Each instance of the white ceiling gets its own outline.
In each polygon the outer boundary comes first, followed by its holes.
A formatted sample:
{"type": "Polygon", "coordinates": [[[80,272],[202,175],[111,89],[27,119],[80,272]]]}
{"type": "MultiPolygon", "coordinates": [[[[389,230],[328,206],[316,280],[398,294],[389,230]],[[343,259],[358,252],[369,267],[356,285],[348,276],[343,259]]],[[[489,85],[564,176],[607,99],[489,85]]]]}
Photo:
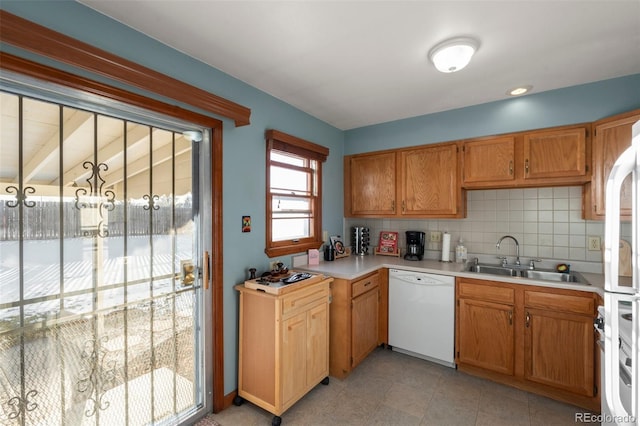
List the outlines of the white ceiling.
{"type": "Polygon", "coordinates": [[[565,1],[517,0],[487,1],[204,1],[169,0],[159,1],[80,0],[84,4],[276,97],[340,129],[348,129],[504,99],[508,89],[521,85],[533,85],[533,93],[640,73],[640,0],[565,1]],[[455,36],[473,36],[480,41],[480,48],[467,68],[452,74],[438,73],[427,58],[428,51],[439,42],[455,36]]]}

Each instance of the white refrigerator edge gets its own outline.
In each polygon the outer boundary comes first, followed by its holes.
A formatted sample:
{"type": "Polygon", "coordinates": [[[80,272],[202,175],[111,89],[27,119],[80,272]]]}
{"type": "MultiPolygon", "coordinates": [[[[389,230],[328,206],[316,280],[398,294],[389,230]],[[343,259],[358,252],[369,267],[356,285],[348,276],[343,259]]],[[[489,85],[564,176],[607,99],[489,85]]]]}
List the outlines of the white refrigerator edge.
{"type": "Polygon", "coordinates": [[[640,328],[640,258],[639,254],[640,250],[640,209],[638,205],[640,201],[640,120],[632,126],[632,145],[618,159],[612,169],[607,182],[606,193],[605,243],[604,254],[605,290],[604,296],[605,316],[605,361],[604,382],[607,407],[602,407],[604,414],[606,408],[615,424],[622,426],[639,426],[640,375],[638,362],[640,358],[639,350],[640,328]],[[620,190],[625,179],[630,173],[632,177],[632,286],[624,286],[619,283],[618,269],[620,230],[620,190]],[[632,315],[631,407],[625,407],[622,403],[621,396],[620,347],[619,349],[620,315],[619,309],[621,301],[631,305],[632,315]]]}

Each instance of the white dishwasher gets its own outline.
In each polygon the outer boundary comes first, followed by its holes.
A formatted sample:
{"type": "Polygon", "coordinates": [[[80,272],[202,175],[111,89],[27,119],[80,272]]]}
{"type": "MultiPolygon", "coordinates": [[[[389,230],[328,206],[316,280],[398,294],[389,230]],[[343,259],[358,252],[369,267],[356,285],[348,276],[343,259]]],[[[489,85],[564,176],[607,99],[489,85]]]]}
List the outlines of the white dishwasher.
{"type": "Polygon", "coordinates": [[[389,344],[393,350],[432,361],[451,367],[455,367],[454,359],[455,281],[454,277],[394,269],[389,269],[389,344]]]}

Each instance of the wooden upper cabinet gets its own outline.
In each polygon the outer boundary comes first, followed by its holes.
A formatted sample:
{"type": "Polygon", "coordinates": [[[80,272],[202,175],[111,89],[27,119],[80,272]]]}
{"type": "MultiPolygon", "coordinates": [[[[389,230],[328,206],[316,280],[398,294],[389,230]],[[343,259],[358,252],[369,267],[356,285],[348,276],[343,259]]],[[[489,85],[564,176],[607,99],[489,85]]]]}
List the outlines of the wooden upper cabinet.
{"type": "Polygon", "coordinates": [[[384,152],[383,153],[367,154],[345,157],[345,216],[392,216],[396,214],[396,152],[384,152]]]}
{"type": "Polygon", "coordinates": [[[589,181],[590,173],[588,166],[591,155],[588,125],[573,125],[549,129],[517,133],[496,137],[467,140],[463,142],[464,150],[464,188],[498,188],[573,185],[580,185],[589,181]]]}
{"type": "Polygon", "coordinates": [[[455,217],[463,212],[458,173],[458,146],[454,142],[430,147],[423,147],[419,149],[406,150],[400,151],[400,168],[401,176],[400,180],[401,206],[399,214],[405,216],[436,217],[455,217]]]}
{"type": "Polygon", "coordinates": [[[465,141],[463,149],[464,153],[463,159],[464,163],[464,184],[470,184],[476,183],[480,184],[500,182],[513,182],[515,178],[514,168],[515,158],[515,140],[514,136],[469,141],[465,141]]]}
{"type": "Polygon", "coordinates": [[[457,143],[447,143],[423,146],[416,148],[349,156],[345,157],[345,217],[439,217],[446,218],[461,217],[465,214],[463,193],[460,186],[459,148],[457,143]]]}
{"type": "MultiPolygon", "coordinates": [[[[585,191],[585,219],[605,219],[605,195],[606,183],[613,165],[619,156],[631,145],[632,133],[632,125],[640,119],[640,109],[598,121],[593,124],[592,162],[593,168],[591,184],[585,191]]],[[[631,220],[631,181],[628,177],[623,184],[621,192],[621,220],[631,220]]]]}
{"type": "Polygon", "coordinates": [[[575,177],[587,177],[587,131],[586,127],[580,127],[562,130],[539,131],[524,134],[523,139],[524,169],[524,179],[541,179],[575,177]]]}

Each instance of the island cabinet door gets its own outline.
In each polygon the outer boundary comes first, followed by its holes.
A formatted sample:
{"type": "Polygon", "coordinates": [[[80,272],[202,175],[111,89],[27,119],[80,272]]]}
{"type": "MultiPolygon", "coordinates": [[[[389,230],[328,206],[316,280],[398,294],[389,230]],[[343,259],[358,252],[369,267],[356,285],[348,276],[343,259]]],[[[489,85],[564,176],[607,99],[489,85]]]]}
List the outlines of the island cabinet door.
{"type": "Polygon", "coordinates": [[[477,300],[460,298],[459,302],[458,321],[458,347],[457,352],[458,362],[509,375],[514,375],[514,339],[515,335],[513,321],[513,306],[477,300]]]}
{"type": "Polygon", "coordinates": [[[307,314],[308,341],[307,352],[307,387],[311,387],[320,382],[329,375],[329,306],[327,301],[310,310],[307,314]]]}
{"type": "Polygon", "coordinates": [[[306,373],[307,357],[307,312],[302,312],[287,319],[283,322],[281,351],[282,355],[282,361],[280,366],[282,374],[282,406],[286,407],[290,404],[291,400],[300,396],[306,388],[307,377],[306,373]]]}
{"type": "Polygon", "coordinates": [[[534,309],[527,309],[525,313],[525,376],[527,380],[533,381],[587,396],[594,396],[594,343],[593,320],[590,316],[559,312],[534,309]]]}

